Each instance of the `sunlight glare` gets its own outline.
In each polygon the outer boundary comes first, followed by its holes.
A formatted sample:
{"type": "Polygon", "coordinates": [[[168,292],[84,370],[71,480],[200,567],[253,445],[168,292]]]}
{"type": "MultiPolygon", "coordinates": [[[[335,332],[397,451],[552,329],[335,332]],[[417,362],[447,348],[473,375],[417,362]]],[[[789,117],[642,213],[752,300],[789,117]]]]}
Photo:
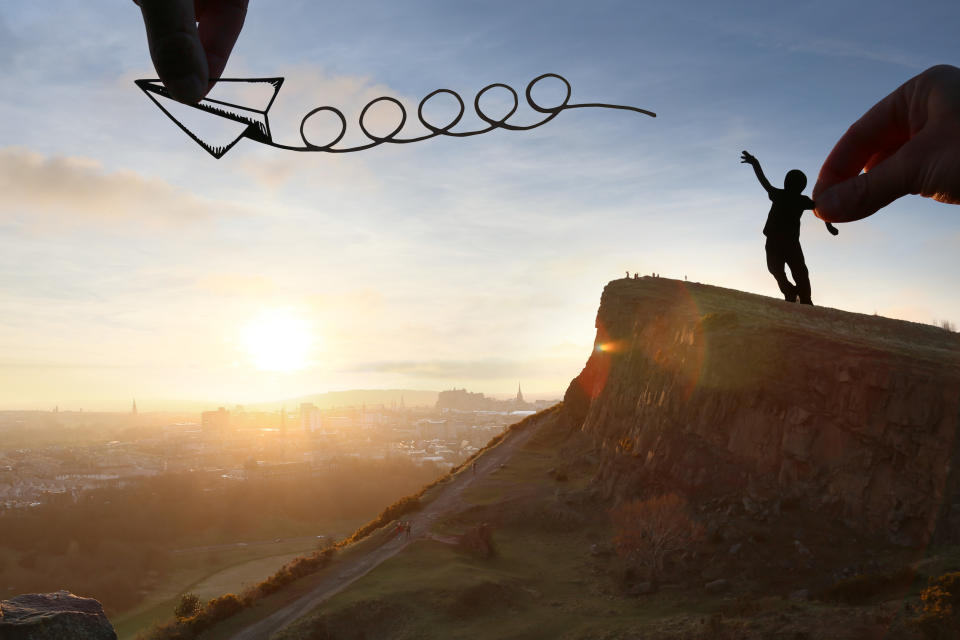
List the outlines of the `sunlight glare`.
{"type": "Polygon", "coordinates": [[[256,368],[264,371],[291,372],[305,368],[309,363],[310,351],[313,343],[312,332],[306,321],[290,309],[273,309],[263,311],[250,321],[242,330],[243,344],[251,360],[256,368]]]}

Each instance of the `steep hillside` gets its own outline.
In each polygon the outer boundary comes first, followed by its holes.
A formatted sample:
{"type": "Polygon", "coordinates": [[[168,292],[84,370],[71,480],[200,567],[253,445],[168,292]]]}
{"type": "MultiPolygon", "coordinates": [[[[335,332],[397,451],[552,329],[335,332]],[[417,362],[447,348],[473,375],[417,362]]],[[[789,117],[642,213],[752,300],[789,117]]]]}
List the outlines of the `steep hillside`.
{"type": "Polygon", "coordinates": [[[960,438],[960,336],[932,326],[792,304],[731,290],[664,279],[612,281],[604,291],[598,316],[596,348],[582,373],[571,384],[564,402],[571,421],[593,437],[603,453],[598,480],[607,498],[650,491],[652,484],[700,497],[741,494],[749,510],[776,513],[786,505],[800,505],[860,531],[910,546],[935,540],[955,542],[960,530],[960,438]]]}

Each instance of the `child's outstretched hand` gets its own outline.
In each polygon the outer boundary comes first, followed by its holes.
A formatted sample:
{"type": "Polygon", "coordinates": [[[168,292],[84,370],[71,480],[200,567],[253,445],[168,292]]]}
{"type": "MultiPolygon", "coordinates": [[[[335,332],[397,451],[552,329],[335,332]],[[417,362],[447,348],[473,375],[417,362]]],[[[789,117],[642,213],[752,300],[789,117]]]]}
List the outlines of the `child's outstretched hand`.
{"type": "Polygon", "coordinates": [[[749,151],[743,150],[741,156],[741,163],[744,163],[752,165],[756,165],[758,162],[757,158],[748,152],[749,151]]]}

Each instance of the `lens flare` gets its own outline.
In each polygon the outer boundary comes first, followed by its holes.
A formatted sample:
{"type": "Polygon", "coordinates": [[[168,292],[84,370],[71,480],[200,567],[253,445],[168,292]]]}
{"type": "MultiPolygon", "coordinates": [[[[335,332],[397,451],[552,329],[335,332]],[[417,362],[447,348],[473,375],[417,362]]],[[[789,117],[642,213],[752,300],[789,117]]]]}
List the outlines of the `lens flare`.
{"type": "Polygon", "coordinates": [[[310,354],[313,344],[313,333],[308,323],[291,309],[272,309],[263,311],[247,323],[242,331],[242,342],[253,365],[259,370],[279,372],[290,372],[304,369],[310,362],[310,354]]]}

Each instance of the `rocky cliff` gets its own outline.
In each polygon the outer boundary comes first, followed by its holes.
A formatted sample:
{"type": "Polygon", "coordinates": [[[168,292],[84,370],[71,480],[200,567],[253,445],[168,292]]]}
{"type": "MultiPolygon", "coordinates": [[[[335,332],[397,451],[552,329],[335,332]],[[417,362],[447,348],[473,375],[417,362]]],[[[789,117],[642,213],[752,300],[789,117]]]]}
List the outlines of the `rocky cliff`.
{"type": "Polygon", "coordinates": [[[583,371],[571,384],[565,396],[565,410],[572,424],[591,436],[602,454],[598,481],[608,498],[661,490],[679,490],[692,496],[738,495],[747,511],[767,514],[790,508],[807,509],[859,531],[905,545],[960,539],[960,336],[936,327],[828,309],[790,304],[780,300],[710,286],[664,279],[615,280],[605,288],[598,313],[596,346],[583,371]]]}
{"type": "Polygon", "coordinates": [[[66,591],[60,591],[55,593],[22,595],[0,602],[0,640],[116,640],[117,636],[108,620],[100,603],[94,599],[78,597],[66,591]]]}

